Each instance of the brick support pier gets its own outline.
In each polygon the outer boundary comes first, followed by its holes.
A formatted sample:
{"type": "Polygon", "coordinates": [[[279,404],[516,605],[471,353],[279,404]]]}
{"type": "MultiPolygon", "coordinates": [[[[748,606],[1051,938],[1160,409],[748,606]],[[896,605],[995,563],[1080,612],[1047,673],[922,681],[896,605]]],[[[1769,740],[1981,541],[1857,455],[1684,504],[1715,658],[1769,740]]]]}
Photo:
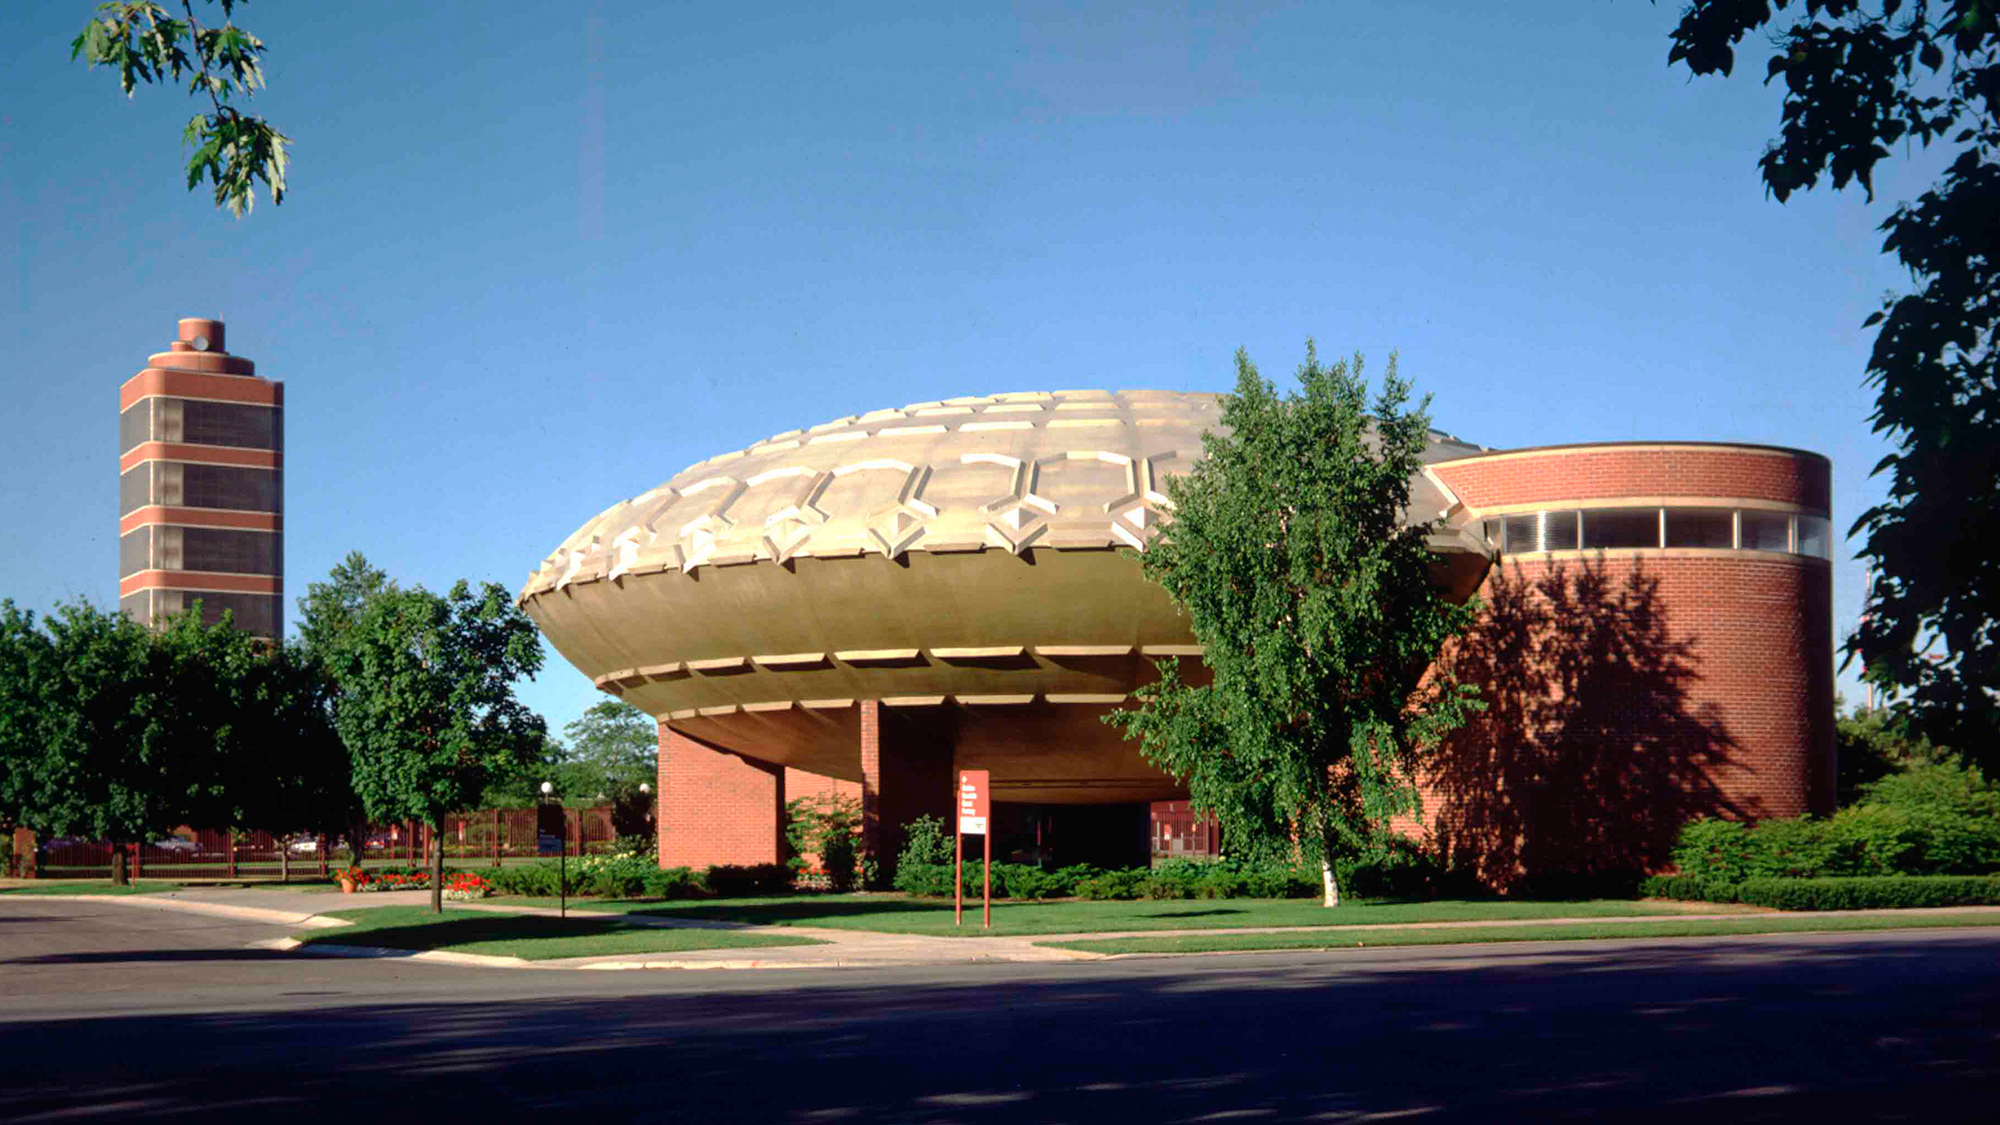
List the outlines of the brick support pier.
{"type": "Polygon", "coordinates": [[[943,708],[918,708],[905,715],[873,699],[859,702],[864,848],[877,860],[880,879],[886,882],[893,877],[897,857],[905,843],[905,825],[924,814],[949,817],[954,758],[951,713],[943,708]]]}
{"type": "Polygon", "coordinates": [[[719,864],[749,865],[781,862],[783,854],[784,769],[729,753],[674,731],[665,722],[659,723],[658,797],[659,861],[665,867],[684,866],[699,868],[719,864]]]}

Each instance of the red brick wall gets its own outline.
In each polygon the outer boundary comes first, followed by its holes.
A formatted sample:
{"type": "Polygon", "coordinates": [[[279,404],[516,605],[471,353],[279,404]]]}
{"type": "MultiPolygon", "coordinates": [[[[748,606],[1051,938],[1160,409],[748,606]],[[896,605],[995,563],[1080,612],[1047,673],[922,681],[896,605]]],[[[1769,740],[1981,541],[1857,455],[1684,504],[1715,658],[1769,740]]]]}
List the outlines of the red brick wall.
{"type": "Polygon", "coordinates": [[[1447,745],[1425,794],[1425,821],[1448,852],[1494,885],[1509,886],[1525,872],[1660,870],[1680,825],[1698,814],[1750,819],[1831,811],[1834,773],[1831,571],[1823,560],[1624,554],[1551,561],[1502,562],[1480,590],[1488,608],[1483,621],[1442,660],[1463,681],[1479,685],[1489,707],[1447,745]]]}
{"type": "Polygon", "coordinates": [[[662,866],[704,867],[717,864],[754,864],[779,862],[783,856],[782,807],[785,800],[784,768],[763,764],[715,748],[673,731],[663,721],[659,726],[659,860],[662,866]]]}
{"type": "Polygon", "coordinates": [[[830,795],[855,799],[861,799],[862,791],[861,783],[842,780],[793,768],[787,766],[784,771],[784,790],[787,801],[823,795],[830,795]]]}
{"type": "Polygon", "coordinates": [[[1793,503],[1821,513],[1830,507],[1830,463],[1815,454],[1745,449],[1606,446],[1561,448],[1535,453],[1474,457],[1431,466],[1468,508],[1634,496],[1706,496],[1755,499],[1793,503]]]}

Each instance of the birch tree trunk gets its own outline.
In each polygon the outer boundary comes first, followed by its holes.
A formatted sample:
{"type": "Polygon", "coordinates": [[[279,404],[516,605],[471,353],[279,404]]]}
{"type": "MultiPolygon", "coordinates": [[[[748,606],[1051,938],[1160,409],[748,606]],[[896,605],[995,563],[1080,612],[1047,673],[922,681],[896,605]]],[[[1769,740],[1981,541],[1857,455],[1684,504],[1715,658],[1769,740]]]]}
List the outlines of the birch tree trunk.
{"type": "Polygon", "coordinates": [[[1338,881],[1332,861],[1335,845],[1334,834],[1330,828],[1322,828],[1322,850],[1323,906],[1327,908],[1337,907],[1340,902],[1338,881]]]}

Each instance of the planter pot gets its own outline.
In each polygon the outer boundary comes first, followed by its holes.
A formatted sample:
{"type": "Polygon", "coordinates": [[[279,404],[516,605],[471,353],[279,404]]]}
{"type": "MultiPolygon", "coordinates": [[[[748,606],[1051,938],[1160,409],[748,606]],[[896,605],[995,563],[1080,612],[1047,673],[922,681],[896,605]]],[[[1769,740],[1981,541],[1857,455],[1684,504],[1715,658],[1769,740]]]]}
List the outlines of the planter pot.
{"type": "Polygon", "coordinates": [[[356,892],[356,884],[354,880],[343,878],[338,880],[342,893],[351,894],[356,892]]]}

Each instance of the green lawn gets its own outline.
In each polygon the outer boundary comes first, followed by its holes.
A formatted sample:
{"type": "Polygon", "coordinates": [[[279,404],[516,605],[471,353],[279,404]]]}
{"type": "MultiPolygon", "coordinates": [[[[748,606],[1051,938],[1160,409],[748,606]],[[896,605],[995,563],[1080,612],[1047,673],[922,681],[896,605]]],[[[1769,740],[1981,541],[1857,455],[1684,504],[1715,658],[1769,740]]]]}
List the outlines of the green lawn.
{"type": "Polygon", "coordinates": [[[1497,925],[1463,929],[1392,929],[1335,935],[1328,932],[1202,935],[1039,942],[1044,946],[1104,954],[1139,953],[1192,953],[1253,950],[1330,950],[1372,947],[1620,938],[1647,938],[1809,932],[1841,932],[1898,929],[2000,926],[2000,915],[1928,915],[1851,917],[1759,914],[1729,918],[1691,918],[1625,924],[1583,923],[1568,925],[1518,926],[1497,925]]]}
{"type": "MultiPolygon", "coordinates": [[[[954,928],[951,903],[881,893],[674,901],[594,900],[572,903],[572,909],[781,926],[808,926],[936,936],[1027,935],[1254,927],[1315,927],[1461,921],[1501,921],[1573,917],[1610,917],[1673,913],[1742,913],[1742,907],[1613,900],[1543,902],[1504,900],[1356,900],[1329,911],[1312,900],[1223,900],[1096,902],[995,902],[992,930],[982,930],[978,903],[968,903],[964,928],[954,928]]],[[[554,899],[504,899],[496,901],[552,906],[554,899]]]]}
{"type": "Polygon", "coordinates": [[[0,889],[0,895],[128,895],[164,892],[179,889],[181,884],[174,882],[147,880],[137,880],[124,887],[113,885],[107,880],[88,880],[68,881],[60,880],[38,881],[0,889]]]}
{"type": "Polygon", "coordinates": [[[614,918],[573,918],[452,911],[437,916],[424,907],[380,907],[327,912],[327,916],[349,920],[355,924],[337,929],[311,931],[293,936],[304,945],[356,945],[418,951],[441,950],[538,960],[617,954],[643,954],[726,948],[823,944],[809,937],[741,934],[728,931],[631,927],[614,918]]]}

